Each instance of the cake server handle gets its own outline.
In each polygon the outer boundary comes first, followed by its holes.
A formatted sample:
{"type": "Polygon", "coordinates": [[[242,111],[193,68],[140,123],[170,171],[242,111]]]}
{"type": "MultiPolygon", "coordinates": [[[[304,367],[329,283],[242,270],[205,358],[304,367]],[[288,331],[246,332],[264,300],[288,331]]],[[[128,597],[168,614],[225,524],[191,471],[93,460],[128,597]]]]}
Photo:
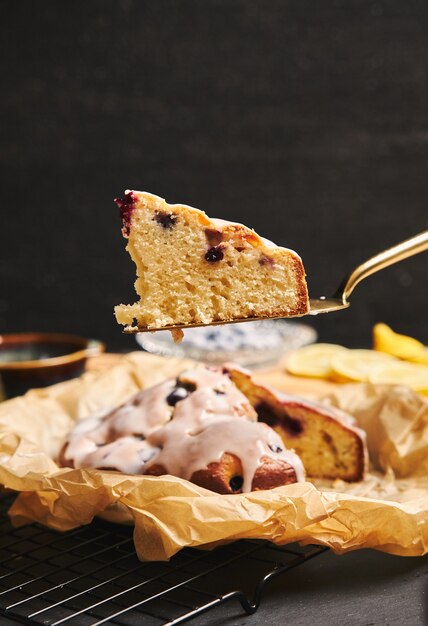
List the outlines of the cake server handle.
{"type": "Polygon", "coordinates": [[[387,267],[419,253],[428,250],[428,230],[425,231],[387,249],[370,258],[355,268],[345,277],[337,291],[333,297],[341,300],[344,305],[348,305],[348,299],[357,285],[363,280],[369,276],[387,267]]]}

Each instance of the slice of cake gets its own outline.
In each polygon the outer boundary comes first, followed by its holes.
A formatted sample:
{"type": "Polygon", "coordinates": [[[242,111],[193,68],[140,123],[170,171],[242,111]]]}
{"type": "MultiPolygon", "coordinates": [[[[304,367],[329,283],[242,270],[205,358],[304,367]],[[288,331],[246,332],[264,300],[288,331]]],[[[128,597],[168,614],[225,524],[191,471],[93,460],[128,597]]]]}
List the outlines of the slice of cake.
{"type": "Polygon", "coordinates": [[[146,192],[126,191],[124,199],[115,199],[121,211],[123,236],[128,239],[127,248],[136,266],[137,274],[135,289],[141,300],[131,305],[120,305],[115,308],[116,320],[134,330],[138,328],[160,328],[171,325],[206,323],[256,317],[282,317],[302,315],[308,312],[308,298],[304,267],[300,258],[294,251],[277,246],[243,225],[210,218],[202,211],[183,205],[170,205],[161,198],[146,192]]]}
{"type": "Polygon", "coordinates": [[[346,413],[296,396],[284,394],[267,386],[256,383],[249,372],[239,367],[227,366],[226,370],[237,387],[247,398],[257,412],[258,419],[272,427],[279,435],[287,448],[293,448],[302,461],[308,476],[329,479],[339,478],[346,481],[358,481],[363,478],[367,463],[366,437],[364,431],[356,427],[353,418],[346,413]]]}

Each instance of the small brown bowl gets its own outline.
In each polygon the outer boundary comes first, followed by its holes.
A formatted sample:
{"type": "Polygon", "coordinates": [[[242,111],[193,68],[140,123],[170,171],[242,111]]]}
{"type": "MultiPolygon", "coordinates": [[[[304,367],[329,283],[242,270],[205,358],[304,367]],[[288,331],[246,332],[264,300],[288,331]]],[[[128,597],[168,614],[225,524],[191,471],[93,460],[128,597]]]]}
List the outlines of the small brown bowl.
{"type": "Polygon", "coordinates": [[[0,334],[0,380],[5,398],[10,398],[24,393],[31,388],[43,387],[76,377],[83,373],[88,357],[98,355],[105,350],[104,344],[96,340],[88,340],[81,337],[67,334],[47,333],[0,334]]]}

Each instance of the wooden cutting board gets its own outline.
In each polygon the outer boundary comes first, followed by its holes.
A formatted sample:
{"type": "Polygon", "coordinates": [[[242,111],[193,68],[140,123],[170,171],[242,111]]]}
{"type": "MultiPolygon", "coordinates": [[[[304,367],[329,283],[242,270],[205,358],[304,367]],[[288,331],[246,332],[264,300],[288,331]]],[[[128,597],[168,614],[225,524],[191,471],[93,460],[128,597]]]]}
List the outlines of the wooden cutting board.
{"type": "MultiPolygon", "coordinates": [[[[290,375],[286,373],[285,365],[287,357],[285,356],[279,361],[268,368],[253,370],[258,381],[265,384],[271,385],[280,390],[288,393],[306,396],[317,397],[327,394],[336,389],[338,385],[334,383],[320,379],[299,377],[290,375]]],[[[87,366],[87,370],[98,371],[111,367],[117,363],[123,355],[112,353],[106,353],[89,359],[87,366]]]]}

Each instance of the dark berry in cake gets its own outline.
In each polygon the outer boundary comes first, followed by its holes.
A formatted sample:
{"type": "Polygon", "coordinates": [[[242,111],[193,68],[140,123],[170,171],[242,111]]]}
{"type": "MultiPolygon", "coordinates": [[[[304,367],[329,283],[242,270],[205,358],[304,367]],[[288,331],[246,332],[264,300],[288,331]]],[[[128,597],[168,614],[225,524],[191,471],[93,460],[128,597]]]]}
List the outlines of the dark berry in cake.
{"type": "Polygon", "coordinates": [[[283,451],[283,448],[280,447],[275,444],[269,443],[268,445],[272,452],[277,453],[279,453],[283,451]]]}
{"type": "Polygon", "coordinates": [[[304,431],[304,427],[301,420],[297,418],[292,417],[288,415],[282,415],[282,427],[289,432],[290,435],[294,436],[298,436],[304,431]]]}
{"type": "Polygon", "coordinates": [[[271,427],[277,426],[279,419],[276,414],[268,404],[264,402],[260,402],[255,408],[259,420],[265,423],[271,427]]]}
{"type": "Polygon", "coordinates": [[[134,207],[135,200],[132,191],[127,191],[123,199],[115,198],[115,202],[119,208],[120,212],[120,216],[123,224],[122,231],[123,236],[127,238],[129,237],[131,224],[131,218],[134,207]]]}
{"type": "Polygon", "coordinates": [[[174,406],[180,401],[186,398],[189,394],[187,390],[183,387],[177,387],[173,389],[173,390],[167,397],[167,401],[168,405],[173,406],[174,406]]]}
{"type": "Polygon", "coordinates": [[[173,228],[177,222],[178,216],[172,213],[168,213],[163,211],[156,211],[155,214],[154,220],[162,226],[165,230],[169,230],[173,228]]]}
{"type": "Polygon", "coordinates": [[[275,260],[270,257],[266,255],[262,254],[259,260],[259,265],[264,266],[271,266],[271,267],[275,265],[275,260]]]}
{"type": "Polygon", "coordinates": [[[255,408],[259,420],[267,424],[271,427],[279,426],[288,432],[292,436],[298,436],[303,432],[304,428],[300,419],[289,416],[285,412],[281,412],[281,417],[278,416],[271,406],[264,402],[260,402],[255,408]]]}
{"type": "Polygon", "coordinates": [[[243,482],[243,477],[239,475],[236,475],[231,478],[229,482],[229,487],[230,485],[231,490],[235,492],[240,490],[242,488],[243,482]]]}
{"type": "Polygon", "coordinates": [[[212,263],[217,262],[222,260],[224,256],[223,252],[220,246],[216,246],[218,247],[211,247],[207,252],[205,255],[205,260],[212,263]]]}
{"type": "Polygon", "coordinates": [[[167,403],[171,406],[175,406],[179,401],[184,399],[191,393],[196,390],[196,386],[192,383],[188,383],[177,381],[177,385],[171,392],[167,397],[167,403]]]}
{"type": "Polygon", "coordinates": [[[207,228],[205,229],[205,233],[207,240],[208,244],[211,246],[217,246],[222,242],[223,238],[223,234],[221,231],[214,229],[207,228]]]}

